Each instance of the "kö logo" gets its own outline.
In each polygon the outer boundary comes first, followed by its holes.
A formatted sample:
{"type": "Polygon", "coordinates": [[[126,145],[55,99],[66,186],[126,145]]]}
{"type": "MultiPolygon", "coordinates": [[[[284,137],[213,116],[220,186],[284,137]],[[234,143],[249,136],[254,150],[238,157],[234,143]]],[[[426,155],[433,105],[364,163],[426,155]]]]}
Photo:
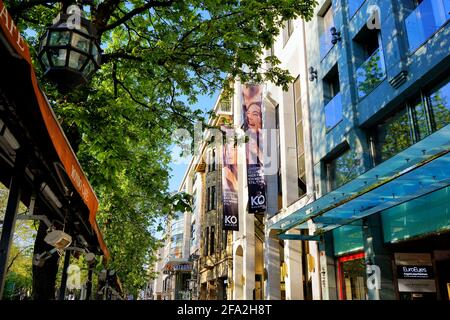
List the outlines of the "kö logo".
{"type": "Polygon", "coordinates": [[[265,197],[264,195],[260,195],[258,196],[252,196],[251,199],[251,205],[253,206],[257,206],[265,204],[265,197]]]}
{"type": "Polygon", "coordinates": [[[235,216],[225,216],[225,224],[230,225],[236,225],[237,223],[237,217],[235,216]]]}

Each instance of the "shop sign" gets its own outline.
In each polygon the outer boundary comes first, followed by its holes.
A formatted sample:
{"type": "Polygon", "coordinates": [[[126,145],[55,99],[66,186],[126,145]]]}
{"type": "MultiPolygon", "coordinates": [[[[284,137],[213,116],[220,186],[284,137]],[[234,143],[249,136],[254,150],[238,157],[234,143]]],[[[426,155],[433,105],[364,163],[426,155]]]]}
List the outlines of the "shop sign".
{"type": "Polygon", "coordinates": [[[192,271],[192,264],[176,264],[175,266],[174,264],[173,270],[176,271],[192,271]]]}
{"type": "Polygon", "coordinates": [[[395,253],[395,261],[397,269],[398,288],[399,292],[436,292],[436,286],[434,276],[431,254],[427,253],[395,253]]]}
{"type": "Polygon", "coordinates": [[[404,266],[397,266],[397,277],[403,279],[433,279],[434,277],[433,271],[431,266],[412,266],[408,265],[406,266],[402,265],[404,266]]]}

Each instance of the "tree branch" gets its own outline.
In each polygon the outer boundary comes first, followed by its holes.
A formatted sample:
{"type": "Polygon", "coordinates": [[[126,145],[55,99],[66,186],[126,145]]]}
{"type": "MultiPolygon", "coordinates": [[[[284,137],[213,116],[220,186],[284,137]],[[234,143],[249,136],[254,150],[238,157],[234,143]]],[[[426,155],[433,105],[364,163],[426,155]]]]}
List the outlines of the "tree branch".
{"type": "Polygon", "coordinates": [[[144,60],[143,58],[131,55],[121,50],[122,51],[118,51],[102,55],[102,64],[106,63],[119,59],[123,59],[136,61],[143,62],[144,60]]]}
{"type": "Polygon", "coordinates": [[[50,3],[53,4],[59,3],[62,1],[60,0],[31,0],[25,1],[23,0],[19,3],[14,4],[16,5],[10,5],[8,9],[11,15],[12,16],[16,17],[21,15],[21,13],[35,6],[41,5],[45,5],[50,3]]]}
{"type": "Polygon", "coordinates": [[[24,248],[18,252],[17,253],[10,261],[10,262],[6,270],[6,273],[8,273],[14,262],[22,253],[28,249],[30,248],[28,247],[26,247],[24,248]]]}
{"type": "Polygon", "coordinates": [[[101,28],[99,32],[102,33],[109,30],[113,29],[118,26],[133,18],[133,17],[146,11],[151,8],[156,7],[167,7],[171,5],[174,1],[175,0],[161,1],[155,1],[151,0],[144,5],[140,7],[134,9],[129,12],[117,20],[112,23],[101,28]]]}

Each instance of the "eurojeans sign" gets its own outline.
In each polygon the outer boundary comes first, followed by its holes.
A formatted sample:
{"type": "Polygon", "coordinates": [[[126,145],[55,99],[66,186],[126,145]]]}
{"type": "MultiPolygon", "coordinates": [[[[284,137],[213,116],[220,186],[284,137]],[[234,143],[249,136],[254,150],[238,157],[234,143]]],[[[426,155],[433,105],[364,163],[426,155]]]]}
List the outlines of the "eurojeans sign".
{"type": "Polygon", "coordinates": [[[249,200],[248,213],[261,213],[266,211],[266,188],[263,171],[263,150],[262,127],[262,100],[263,85],[242,85],[242,101],[244,120],[244,130],[248,138],[246,145],[247,179],[249,200]]]}

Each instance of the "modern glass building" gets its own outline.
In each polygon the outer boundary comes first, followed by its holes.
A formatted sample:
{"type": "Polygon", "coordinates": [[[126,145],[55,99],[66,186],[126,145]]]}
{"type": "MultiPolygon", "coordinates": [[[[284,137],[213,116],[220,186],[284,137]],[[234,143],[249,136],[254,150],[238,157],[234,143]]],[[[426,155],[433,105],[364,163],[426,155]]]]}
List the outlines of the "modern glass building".
{"type": "MultiPolygon", "coordinates": [[[[288,20],[265,56],[275,55],[295,79],[286,91],[272,83],[263,83],[262,128],[269,129],[263,158],[266,189],[266,212],[250,215],[245,144],[237,147],[239,228],[228,239],[232,260],[227,269],[227,299],[340,299],[344,300],[383,299],[450,299],[450,147],[450,0],[320,0],[310,21],[288,20]]],[[[191,163],[183,184],[199,186],[188,190],[196,199],[202,196],[203,219],[191,217],[191,224],[185,231],[193,243],[200,242],[198,270],[194,270],[193,278],[199,278],[200,299],[215,299],[219,297],[208,293],[225,277],[212,277],[218,265],[209,262],[216,252],[221,226],[215,221],[221,217],[220,207],[222,202],[220,185],[211,180],[217,170],[211,169],[210,153],[206,152],[191,163]],[[202,167],[204,185],[199,185],[198,167],[202,167]]],[[[243,128],[243,84],[236,79],[230,113],[235,130],[243,128]]],[[[191,253],[199,248],[193,245],[191,253]]]]}
{"type": "Polygon", "coordinates": [[[315,17],[304,25],[306,37],[307,64],[312,74],[308,87],[313,175],[306,183],[309,188],[304,196],[311,195],[311,201],[287,214],[269,220],[269,229],[281,232],[280,238],[318,243],[321,291],[322,299],[450,299],[450,293],[450,25],[450,2],[445,0],[359,0],[319,1],[315,17]]]}

